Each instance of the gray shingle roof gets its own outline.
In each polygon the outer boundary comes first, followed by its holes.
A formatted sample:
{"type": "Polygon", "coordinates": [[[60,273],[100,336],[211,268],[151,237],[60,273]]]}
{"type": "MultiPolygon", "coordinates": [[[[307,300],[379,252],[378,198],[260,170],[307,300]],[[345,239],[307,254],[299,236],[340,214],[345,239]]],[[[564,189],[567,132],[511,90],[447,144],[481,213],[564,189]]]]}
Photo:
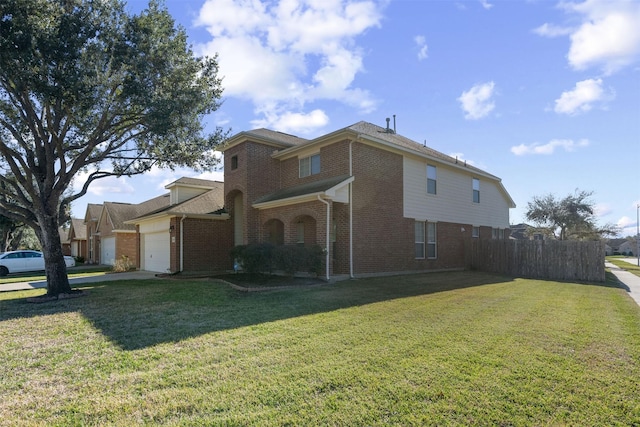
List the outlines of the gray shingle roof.
{"type": "Polygon", "coordinates": [[[76,240],[87,240],[86,226],[83,219],[77,218],[72,218],[71,223],[70,234],[73,233],[72,237],[76,240]]]}
{"type": "Polygon", "coordinates": [[[386,142],[408,149],[422,153],[442,161],[467,167],[467,169],[477,171],[487,175],[487,172],[458,160],[452,157],[396,133],[389,133],[385,128],[363,121],[361,121],[345,128],[361,134],[367,135],[386,142]]]}
{"type": "Polygon", "coordinates": [[[256,199],[253,203],[256,204],[297,197],[326,191],[341,183],[349,178],[349,175],[342,175],[334,177],[328,178],[296,186],[279,190],[256,199]]]}
{"type": "Polygon", "coordinates": [[[219,213],[224,206],[224,183],[216,181],[209,181],[213,187],[211,190],[178,204],[170,206],[169,205],[150,211],[144,213],[130,219],[137,219],[153,215],[164,213],[194,215],[219,213]]]}

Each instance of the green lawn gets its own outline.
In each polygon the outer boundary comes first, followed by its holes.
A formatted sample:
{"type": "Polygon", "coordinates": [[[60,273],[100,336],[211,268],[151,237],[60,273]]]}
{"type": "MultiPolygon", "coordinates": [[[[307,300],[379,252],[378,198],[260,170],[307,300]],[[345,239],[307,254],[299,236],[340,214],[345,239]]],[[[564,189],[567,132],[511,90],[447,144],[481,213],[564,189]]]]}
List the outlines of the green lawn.
{"type": "Polygon", "coordinates": [[[640,309],[624,291],[613,286],[514,279],[474,272],[456,272],[356,280],[326,286],[250,293],[237,291],[212,280],[159,280],[107,282],[87,288],[89,296],[52,303],[27,304],[24,297],[42,294],[43,290],[0,293],[0,425],[184,425],[265,426],[464,425],[572,425],[579,426],[640,425],[640,309]]]}
{"type": "MultiPolygon", "coordinates": [[[[68,277],[70,278],[93,276],[103,275],[113,270],[112,266],[85,266],[81,265],[79,266],[68,268],[68,277]]],[[[17,273],[13,273],[7,276],[0,277],[0,284],[22,282],[45,281],[46,277],[44,271],[32,271],[34,272],[17,273]]]]}

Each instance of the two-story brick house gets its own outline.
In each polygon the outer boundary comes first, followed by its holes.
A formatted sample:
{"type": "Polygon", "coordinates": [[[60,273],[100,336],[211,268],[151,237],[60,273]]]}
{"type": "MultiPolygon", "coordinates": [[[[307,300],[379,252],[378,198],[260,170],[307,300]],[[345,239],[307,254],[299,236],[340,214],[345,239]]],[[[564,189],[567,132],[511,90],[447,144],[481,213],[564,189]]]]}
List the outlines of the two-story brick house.
{"type": "Polygon", "coordinates": [[[360,122],[311,140],[265,129],[242,132],[229,139],[224,149],[224,182],[225,204],[232,220],[234,245],[268,241],[277,244],[319,245],[326,249],[326,278],[466,267],[465,248],[474,239],[508,238],[509,211],[515,204],[498,177],[383,128],[366,122],[360,122]]]}

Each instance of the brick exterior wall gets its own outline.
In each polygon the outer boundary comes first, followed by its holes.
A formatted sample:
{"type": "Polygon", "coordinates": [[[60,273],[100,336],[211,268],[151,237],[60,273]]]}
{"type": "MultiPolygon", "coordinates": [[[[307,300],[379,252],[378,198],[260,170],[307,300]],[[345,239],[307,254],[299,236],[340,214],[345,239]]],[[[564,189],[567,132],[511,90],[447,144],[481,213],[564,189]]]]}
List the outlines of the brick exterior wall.
{"type": "Polygon", "coordinates": [[[87,223],[87,237],[88,241],[85,259],[87,263],[92,264],[96,264],[100,262],[100,244],[99,235],[96,235],[97,222],[92,221],[87,223]]]}
{"type": "Polygon", "coordinates": [[[215,220],[187,218],[183,221],[178,217],[170,219],[173,227],[170,243],[171,247],[170,260],[171,272],[180,272],[180,226],[184,227],[183,235],[184,243],[183,272],[215,272],[232,270],[233,264],[229,253],[233,247],[233,223],[229,220],[215,220]]]}
{"type": "Polygon", "coordinates": [[[115,261],[121,260],[124,255],[128,258],[131,265],[135,266],[139,266],[138,253],[138,237],[136,233],[115,233],[115,261]]]}
{"type": "MultiPolygon", "coordinates": [[[[415,220],[403,217],[403,155],[354,140],[351,144],[353,164],[352,202],[353,220],[353,272],[356,276],[372,274],[459,268],[468,267],[465,248],[471,244],[472,225],[440,222],[436,226],[436,241],[437,257],[433,259],[415,259],[415,220]]],[[[327,221],[326,204],[315,201],[259,210],[252,208],[252,203],[260,197],[278,190],[349,173],[349,140],[342,140],[320,148],[321,173],[302,178],[299,177],[299,158],[295,157],[282,160],[272,159],[273,147],[250,141],[243,142],[225,151],[225,202],[233,220],[233,199],[238,194],[242,194],[244,207],[244,244],[268,241],[272,230],[281,228],[283,244],[297,244],[299,222],[305,223],[305,244],[315,244],[326,247],[327,221]],[[231,159],[235,155],[239,162],[236,169],[231,170],[231,159]],[[282,225],[272,227],[276,220],[282,225]]],[[[330,275],[345,275],[349,273],[349,204],[330,201],[330,234],[335,226],[335,241],[329,244],[330,275]]],[[[492,231],[490,227],[480,227],[480,239],[491,239],[492,231]]],[[[234,234],[232,224],[229,233],[234,234]]]]}

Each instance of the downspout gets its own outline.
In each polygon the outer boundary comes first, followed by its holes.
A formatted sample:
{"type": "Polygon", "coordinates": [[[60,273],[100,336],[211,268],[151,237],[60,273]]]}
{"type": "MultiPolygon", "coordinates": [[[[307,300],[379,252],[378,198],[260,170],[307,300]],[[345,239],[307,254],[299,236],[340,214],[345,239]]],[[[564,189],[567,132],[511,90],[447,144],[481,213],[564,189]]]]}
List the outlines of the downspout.
{"type": "Polygon", "coordinates": [[[184,230],[183,225],[184,221],[186,218],[186,214],[183,214],[183,215],[180,221],[180,271],[181,273],[184,269],[183,265],[184,259],[183,249],[184,247],[184,230]]]}
{"type": "MultiPolygon", "coordinates": [[[[353,182],[350,182],[349,185],[349,275],[352,280],[354,278],[353,267],[353,193],[353,182]]],[[[349,147],[349,176],[353,178],[353,163],[352,148],[353,140],[350,140],[349,147]]]]}
{"type": "Polygon", "coordinates": [[[320,197],[320,195],[317,195],[318,200],[327,205],[326,225],[326,258],[325,262],[326,266],[326,280],[329,281],[330,279],[330,273],[329,275],[330,267],[329,261],[330,259],[330,203],[320,197]]]}

